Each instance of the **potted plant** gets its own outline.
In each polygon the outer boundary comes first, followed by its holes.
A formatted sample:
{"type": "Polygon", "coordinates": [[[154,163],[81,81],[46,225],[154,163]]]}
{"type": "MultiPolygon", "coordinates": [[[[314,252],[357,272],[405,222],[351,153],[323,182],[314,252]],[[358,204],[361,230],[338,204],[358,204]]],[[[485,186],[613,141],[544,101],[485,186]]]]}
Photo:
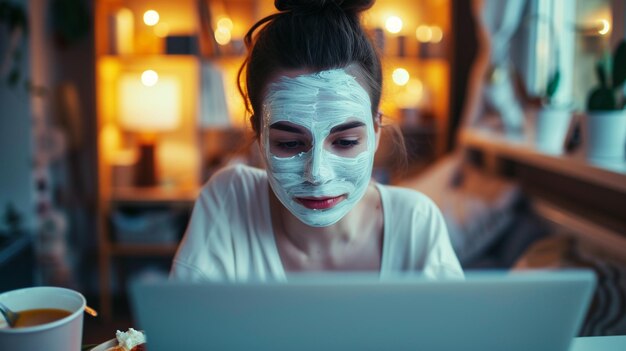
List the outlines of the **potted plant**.
{"type": "Polygon", "coordinates": [[[596,72],[599,84],[590,91],[587,102],[587,111],[582,128],[587,158],[597,160],[616,160],[623,161],[625,157],[626,141],[626,95],[624,83],[626,79],[626,40],[621,40],[612,56],[608,53],[596,66],[596,72]]]}
{"type": "Polygon", "coordinates": [[[535,145],[540,151],[552,154],[561,154],[564,149],[565,140],[571,121],[571,103],[565,103],[556,98],[556,94],[560,85],[560,72],[557,66],[551,73],[547,82],[545,91],[541,98],[541,107],[537,113],[535,127],[535,145]]]}

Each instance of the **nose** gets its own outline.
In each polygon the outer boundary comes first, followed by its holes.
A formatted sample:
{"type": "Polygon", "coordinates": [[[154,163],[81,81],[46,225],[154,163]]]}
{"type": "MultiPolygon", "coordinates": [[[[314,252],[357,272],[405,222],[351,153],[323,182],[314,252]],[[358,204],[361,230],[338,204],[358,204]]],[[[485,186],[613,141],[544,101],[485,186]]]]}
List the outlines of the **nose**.
{"type": "Polygon", "coordinates": [[[309,159],[306,164],[304,177],[307,182],[314,184],[318,184],[323,183],[332,178],[332,170],[327,161],[327,157],[324,156],[324,151],[322,147],[316,146],[311,149],[311,153],[309,159]]]}

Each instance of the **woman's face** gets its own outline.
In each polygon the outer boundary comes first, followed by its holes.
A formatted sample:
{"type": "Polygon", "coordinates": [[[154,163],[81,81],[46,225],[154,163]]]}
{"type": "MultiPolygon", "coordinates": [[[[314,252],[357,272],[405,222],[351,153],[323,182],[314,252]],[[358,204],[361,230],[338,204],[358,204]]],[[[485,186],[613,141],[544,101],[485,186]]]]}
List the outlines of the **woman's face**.
{"type": "Polygon", "coordinates": [[[370,180],[377,138],[372,117],[369,95],[353,76],[342,68],[324,71],[297,75],[287,71],[269,83],[264,100],[261,139],[261,144],[268,171],[269,182],[276,196],[287,209],[305,224],[317,227],[329,226],[343,218],[364,195],[370,180]]]}

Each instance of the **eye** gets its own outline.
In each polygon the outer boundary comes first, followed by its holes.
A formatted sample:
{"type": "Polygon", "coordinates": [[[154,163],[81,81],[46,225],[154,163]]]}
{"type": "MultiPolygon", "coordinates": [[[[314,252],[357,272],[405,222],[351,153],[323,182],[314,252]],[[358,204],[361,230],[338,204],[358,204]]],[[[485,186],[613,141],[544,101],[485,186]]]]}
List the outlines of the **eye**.
{"type": "Polygon", "coordinates": [[[332,144],[340,148],[348,149],[356,146],[360,144],[360,141],[357,139],[339,139],[335,141],[332,144]]]}
{"type": "Polygon", "coordinates": [[[286,141],[282,142],[276,142],[276,146],[282,149],[287,150],[291,150],[299,148],[304,146],[304,143],[300,141],[286,141]]]}

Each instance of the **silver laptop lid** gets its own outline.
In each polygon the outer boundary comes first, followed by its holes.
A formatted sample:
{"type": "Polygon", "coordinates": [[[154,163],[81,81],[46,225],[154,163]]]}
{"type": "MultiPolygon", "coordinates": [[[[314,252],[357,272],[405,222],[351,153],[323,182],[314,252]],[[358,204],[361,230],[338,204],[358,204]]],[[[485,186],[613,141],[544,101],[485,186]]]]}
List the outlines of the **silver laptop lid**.
{"type": "Polygon", "coordinates": [[[595,285],[595,277],[591,271],[549,271],[518,273],[490,272],[468,273],[465,280],[431,280],[415,275],[401,275],[384,279],[364,274],[321,274],[291,277],[288,283],[224,283],[138,282],[131,287],[133,311],[139,327],[146,331],[149,351],[194,350],[377,350],[535,350],[566,351],[580,328],[595,285]]]}

